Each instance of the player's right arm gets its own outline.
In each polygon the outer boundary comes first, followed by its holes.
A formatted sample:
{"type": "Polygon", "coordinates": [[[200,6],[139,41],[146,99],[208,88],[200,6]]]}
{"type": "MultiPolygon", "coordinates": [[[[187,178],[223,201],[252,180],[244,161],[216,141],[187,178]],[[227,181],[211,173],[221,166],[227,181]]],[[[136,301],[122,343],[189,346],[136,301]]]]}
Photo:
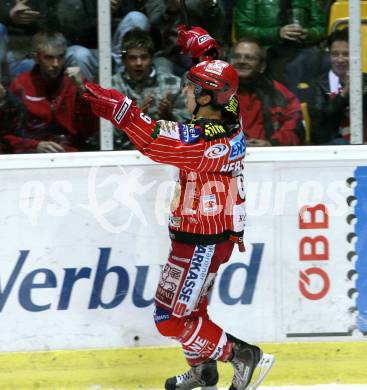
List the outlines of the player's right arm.
{"type": "Polygon", "coordinates": [[[215,156],[217,140],[207,142],[202,135],[201,127],[191,127],[176,122],[164,121],[155,121],[141,111],[132,100],[115,90],[111,89],[105,89],[95,84],[86,82],[87,93],[83,95],[90,103],[95,114],[112,122],[114,126],[122,130],[127,134],[138,150],[155,161],[176,166],[182,169],[202,171],[217,171],[226,161],[230,146],[227,139],[223,139],[220,143],[219,151],[221,155],[215,156]]]}

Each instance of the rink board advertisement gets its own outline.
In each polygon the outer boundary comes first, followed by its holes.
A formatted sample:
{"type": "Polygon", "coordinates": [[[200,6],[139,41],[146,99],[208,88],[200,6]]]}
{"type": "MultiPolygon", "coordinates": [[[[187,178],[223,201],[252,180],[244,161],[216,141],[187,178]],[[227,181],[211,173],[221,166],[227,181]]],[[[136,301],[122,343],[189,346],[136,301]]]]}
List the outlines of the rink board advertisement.
{"type": "MultiPolygon", "coordinates": [[[[163,345],[171,343],[157,333],[152,319],[154,295],[161,267],[165,262],[170,246],[167,229],[168,211],[177,173],[174,168],[152,163],[133,152],[129,153],[74,154],[72,159],[64,155],[49,159],[43,156],[3,159],[1,167],[0,280],[0,351],[7,351],[118,347],[138,345],[163,345]]],[[[256,342],[270,342],[316,340],[366,340],[367,331],[367,159],[359,158],[367,153],[367,147],[361,147],[357,153],[338,153],[336,159],[331,150],[290,149],[286,159],[281,148],[268,154],[255,151],[249,154],[245,171],[247,202],[246,253],[235,251],[230,262],[222,265],[210,298],[210,314],[214,320],[234,335],[256,342]]]]}

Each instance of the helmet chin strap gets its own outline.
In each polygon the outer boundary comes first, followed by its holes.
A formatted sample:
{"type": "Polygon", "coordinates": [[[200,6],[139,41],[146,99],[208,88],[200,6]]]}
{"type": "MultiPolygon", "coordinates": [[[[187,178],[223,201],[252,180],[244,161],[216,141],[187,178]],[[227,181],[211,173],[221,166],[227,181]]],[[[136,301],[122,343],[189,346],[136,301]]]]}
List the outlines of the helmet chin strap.
{"type": "Polygon", "coordinates": [[[196,116],[197,115],[200,108],[200,104],[196,102],[196,105],[194,110],[192,114],[194,116],[196,116]]]}
{"type": "Polygon", "coordinates": [[[200,104],[198,101],[198,97],[200,96],[195,96],[195,100],[196,104],[195,108],[192,114],[195,116],[197,115],[200,108],[200,107],[204,107],[208,106],[213,102],[211,101],[205,104],[200,104]]]}

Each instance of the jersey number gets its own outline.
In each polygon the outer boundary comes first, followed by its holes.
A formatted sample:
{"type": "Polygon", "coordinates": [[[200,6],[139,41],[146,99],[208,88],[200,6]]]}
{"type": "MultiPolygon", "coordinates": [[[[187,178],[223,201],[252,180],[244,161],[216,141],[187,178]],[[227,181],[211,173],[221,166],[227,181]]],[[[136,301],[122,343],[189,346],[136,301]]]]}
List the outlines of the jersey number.
{"type": "Polygon", "coordinates": [[[151,124],[152,123],[152,119],[149,116],[145,115],[142,111],[140,114],[140,118],[148,124],[151,124]]]}

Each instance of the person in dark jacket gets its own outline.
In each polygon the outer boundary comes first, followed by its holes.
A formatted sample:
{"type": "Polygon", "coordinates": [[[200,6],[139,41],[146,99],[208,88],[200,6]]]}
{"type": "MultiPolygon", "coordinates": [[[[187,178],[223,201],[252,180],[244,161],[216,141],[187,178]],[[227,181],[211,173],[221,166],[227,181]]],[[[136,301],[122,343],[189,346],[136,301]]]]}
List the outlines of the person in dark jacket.
{"type": "Polygon", "coordinates": [[[310,81],[320,74],[325,67],[322,52],[318,46],[324,39],[326,32],[326,15],[318,0],[282,0],[278,1],[268,0],[239,0],[234,11],[234,22],[236,38],[249,37],[256,39],[260,44],[269,48],[269,58],[272,58],[267,71],[270,77],[284,84],[292,91],[296,93],[298,83],[310,81]]]}
{"type": "Polygon", "coordinates": [[[11,153],[11,149],[9,144],[5,137],[5,135],[17,128],[22,122],[24,115],[24,108],[20,101],[8,91],[6,87],[0,82],[0,154],[11,153]]]}
{"type": "Polygon", "coordinates": [[[240,80],[240,84],[237,96],[240,106],[240,112],[248,146],[277,146],[298,145],[303,142],[304,133],[300,103],[295,95],[279,82],[269,79],[264,73],[266,66],[266,62],[265,51],[256,40],[243,38],[234,45],[231,60],[239,75],[240,80]]]}
{"type": "MultiPolygon", "coordinates": [[[[349,94],[350,90],[349,79],[349,52],[348,29],[338,30],[331,34],[328,41],[331,68],[310,85],[310,94],[309,111],[311,119],[312,138],[312,142],[319,145],[324,144],[350,144],[349,94]]],[[[367,143],[367,74],[363,74],[363,116],[364,134],[363,141],[367,143]]]]}

